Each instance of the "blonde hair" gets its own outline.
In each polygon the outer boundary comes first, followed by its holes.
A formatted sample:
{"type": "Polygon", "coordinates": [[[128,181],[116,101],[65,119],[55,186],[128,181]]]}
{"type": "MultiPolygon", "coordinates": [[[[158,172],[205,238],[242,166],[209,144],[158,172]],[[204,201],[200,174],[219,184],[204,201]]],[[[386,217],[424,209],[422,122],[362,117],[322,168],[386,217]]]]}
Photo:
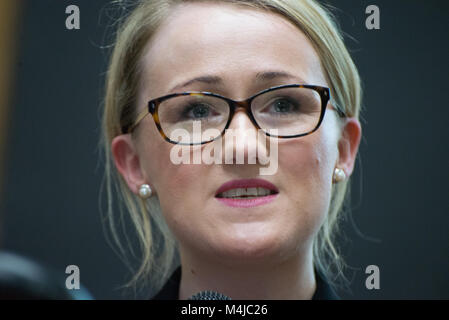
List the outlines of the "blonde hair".
{"type": "MultiPolygon", "coordinates": [[[[124,261],[129,261],[128,253],[139,260],[139,266],[126,286],[131,286],[135,284],[150,283],[154,290],[158,290],[167,279],[177,262],[177,245],[162,216],[157,197],[144,201],[131,192],[123,179],[114,167],[111,152],[111,140],[122,133],[122,128],[130,125],[136,117],[136,104],[141,76],[141,60],[144,48],[159,26],[169,14],[174,6],[182,3],[195,2],[205,2],[230,3],[277,13],[294,23],[311,41],[321,61],[324,72],[330,87],[333,100],[351,117],[359,118],[362,91],[358,72],[344,44],[343,38],[333,16],[329,10],[314,0],[141,0],[130,3],[123,0],[115,2],[125,9],[131,8],[120,22],[107,72],[106,87],[103,115],[103,134],[101,142],[105,158],[105,180],[107,199],[106,217],[114,240],[124,261]],[[141,254],[136,257],[126,233],[124,216],[128,216],[136,232],[141,254]],[[118,195],[119,218],[114,216],[114,194],[118,195]],[[124,248],[119,235],[120,226],[128,244],[128,249],[124,248]]],[[[347,181],[334,185],[328,214],[314,241],[313,254],[315,267],[327,277],[331,284],[336,284],[337,279],[344,279],[343,271],[344,263],[334,242],[337,233],[344,202],[348,197],[347,181]]]]}

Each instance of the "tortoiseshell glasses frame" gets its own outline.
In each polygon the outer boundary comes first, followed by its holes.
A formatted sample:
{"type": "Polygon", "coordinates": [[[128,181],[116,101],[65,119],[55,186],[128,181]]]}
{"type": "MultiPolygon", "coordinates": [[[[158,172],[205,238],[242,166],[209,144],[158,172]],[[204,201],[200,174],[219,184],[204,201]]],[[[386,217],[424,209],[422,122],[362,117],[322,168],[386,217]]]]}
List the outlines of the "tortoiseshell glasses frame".
{"type": "MultiPolygon", "coordinates": [[[[169,139],[162,129],[158,114],[158,110],[161,103],[169,99],[181,96],[208,96],[218,98],[224,100],[228,105],[230,109],[227,123],[219,136],[211,140],[197,143],[190,143],[190,145],[198,145],[208,143],[217,139],[223,135],[228,128],[235,113],[238,108],[244,109],[249,118],[256,128],[262,130],[267,136],[281,138],[296,138],[308,135],[316,131],[320,126],[324,118],[329,101],[331,102],[330,89],[322,86],[301,84],[291,84],[272,87],[259,92],[245,100],[237,101],[231,99],[214,93],[208,92],[190,91],[186,92],[169,94],[149,101],[147,106],[137,117],[133,124],[122,127],[122,132],[127,133],[131,133],[135,129],[145,116],[151,114],[159,132],[164,140],[173,144],[180,144],[169,139]],[[251,110],[251,104],[254,99],[259,96],[265,93],[285,88],[300,88],[311,89],[318,93],[321,99],[321,112],[316,126],[311,130],[307,132],[295,135],[273,135],[261,128],[257,122],[251,110]]],[[[334,103],[328,106],[335,110],[340,117],[347,117],[344,111],[334,103]]]]}

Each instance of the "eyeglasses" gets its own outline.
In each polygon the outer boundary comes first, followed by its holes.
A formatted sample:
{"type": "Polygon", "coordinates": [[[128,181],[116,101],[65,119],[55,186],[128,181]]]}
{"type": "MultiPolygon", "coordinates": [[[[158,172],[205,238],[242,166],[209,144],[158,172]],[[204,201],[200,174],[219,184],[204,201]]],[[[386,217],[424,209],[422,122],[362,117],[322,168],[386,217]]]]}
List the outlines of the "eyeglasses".
{"type": "MultiPolygon", "coordinates": [[[[228,128],[237,109],[243,108],[256,128],[262,130],[267,136],[281,138],[295,138],[309,135],[318,129],[324,117],[326,109],[330,100],[330,88],[312,85],[291,84],[268,88],[256,94],[245,100],[237,101],[209,92],[187,92],[170,94],[148,101],[148,107],[139,114],[133,124],[122,128],[123,132],[130,133],[135,129],[145,116],[151,114],[162,137],[167,141],[174,144],[180,144],[195,145],[208,143],[221,137],[228,128]],[[179,132],[186,132],[191,138],[188,143],[179,141],[179,132]],[[207,134],[194,134],[194,128],[201,128],[201,133],[207,132],[207,134]],[[276,135],[269,132],[277,129],[276,135]]],[[[328,105],[335,110],[340,117],[346,117],[345,113],[338,105],[328,105]]]]}

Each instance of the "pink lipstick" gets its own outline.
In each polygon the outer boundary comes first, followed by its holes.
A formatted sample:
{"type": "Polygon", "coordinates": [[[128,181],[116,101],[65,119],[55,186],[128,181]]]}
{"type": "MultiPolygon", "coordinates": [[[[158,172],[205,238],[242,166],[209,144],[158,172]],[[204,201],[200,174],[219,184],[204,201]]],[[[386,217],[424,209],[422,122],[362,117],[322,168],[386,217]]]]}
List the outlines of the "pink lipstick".
{"type": "Polygon", "coordinates": [[[239,180],[232,180],[222,185],[217,191],[215,195],[215,198],[222,203],[228,206],[233,207],[248,208],[263,205],[273,201],[278,195],[279,191],[276,186],[267,180],[259,179],[241,179],[239,180]]]}

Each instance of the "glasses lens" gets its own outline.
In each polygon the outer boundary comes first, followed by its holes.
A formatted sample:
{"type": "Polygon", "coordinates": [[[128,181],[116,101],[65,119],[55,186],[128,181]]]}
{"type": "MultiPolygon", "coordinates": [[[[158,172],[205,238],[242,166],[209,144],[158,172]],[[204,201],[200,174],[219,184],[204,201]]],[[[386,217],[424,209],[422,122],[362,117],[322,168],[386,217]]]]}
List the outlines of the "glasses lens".
{"type": "Polygon", "coordinates": [[[321,113],[321,98],[318,92],[312,89],[295,87],[291,88],[283,88],[267,92],[255,98],[252,103],[252,111],[256,121],[261,128],[267,132],[272,129],[278,129],[278,135],[285,136],[293,136],[308,133],[314,130],[317,126],[319,122],[321,113]]]}
{"type": "Polygon", "coordinates": [[[221,133],[224,129],[229,116],[229,107],[226,101],[216,97],[200,94],[191,94],[193,95],[178,96],[166,100],[161,103],[158,110],[159,121],[163,132],[173,142],[184,144],[196,144],[213,140],[220,136],[221,133]]]}

